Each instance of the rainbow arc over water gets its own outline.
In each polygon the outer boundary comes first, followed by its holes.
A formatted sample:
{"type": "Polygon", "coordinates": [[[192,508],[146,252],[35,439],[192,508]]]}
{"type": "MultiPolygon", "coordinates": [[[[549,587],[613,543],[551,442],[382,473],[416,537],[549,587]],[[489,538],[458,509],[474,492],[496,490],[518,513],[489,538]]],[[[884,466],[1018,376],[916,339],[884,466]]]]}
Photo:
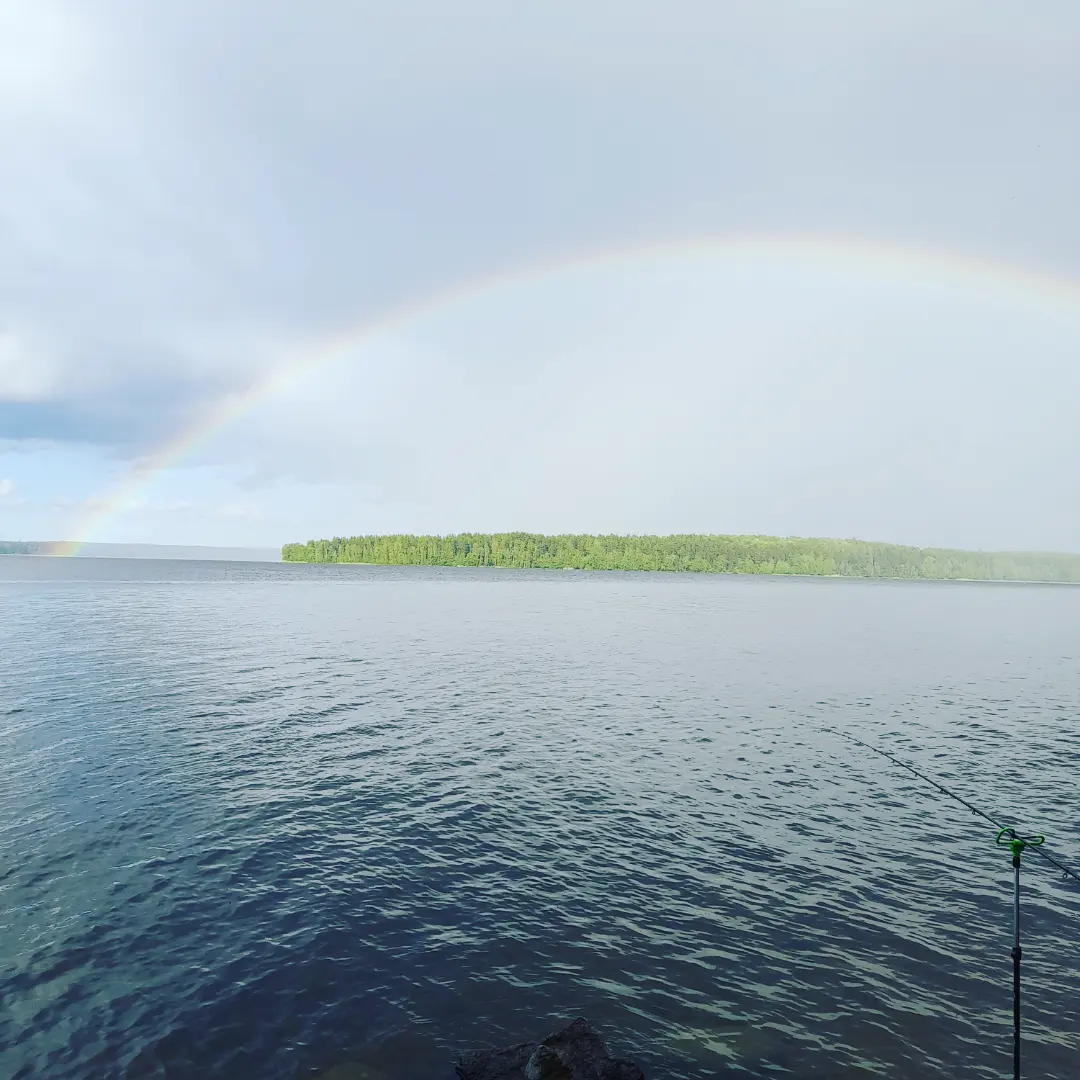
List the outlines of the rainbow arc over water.
{"type": "Polygon", "coordinates": [[[506,269],[450,284],[298,348],[242,392],[220,401],[191,426],[165,442],[136,463],[112,489],[90,503],[73,530],[75,539],[56,545],[55,554],[74,555],[97,538],[108,524],[133,506],[158,475],[179,465],[188,455],[258,407],[373,340],[407,328],[410,323],[501,287],[527,284],[581,269],[615,269],[626,264],[706,256],[738,264],[768,261],[804,267],[809,277],[826,266],[856,275],[891,274],[922,284],[997,290],[1039,298],[1061,308],[1080,313],[1080,280],[1010,263],[934,247],[847,235],[782,233],[778,234],[702,235],[586,250],[506,269]]]}

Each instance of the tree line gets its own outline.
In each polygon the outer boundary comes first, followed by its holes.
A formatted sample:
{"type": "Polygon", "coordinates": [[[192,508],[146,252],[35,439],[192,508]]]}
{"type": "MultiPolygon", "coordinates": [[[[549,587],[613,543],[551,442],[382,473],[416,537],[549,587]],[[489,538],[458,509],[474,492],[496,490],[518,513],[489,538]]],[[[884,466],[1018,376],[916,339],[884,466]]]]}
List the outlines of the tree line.
{"type": "Polygon", "coordinates": [[[41,543],[29,542],[0,541],[0,554],[36,554],[49,553],[45,549],[51,545],[41,543]]]}
{"type": "Polygon", "coordinates": [[[1012,580],[1017,581],[1080,582],[1080,555],[1048,553],[984,552],[915,547],[855,540],[739,535],[546,535],[516,532],[488,534],[419,535],[403,534],[340,537],[283,545],[282,558],[292,562],[606,570],[631,570],[835,576],[861,578],[1012,580]]]}

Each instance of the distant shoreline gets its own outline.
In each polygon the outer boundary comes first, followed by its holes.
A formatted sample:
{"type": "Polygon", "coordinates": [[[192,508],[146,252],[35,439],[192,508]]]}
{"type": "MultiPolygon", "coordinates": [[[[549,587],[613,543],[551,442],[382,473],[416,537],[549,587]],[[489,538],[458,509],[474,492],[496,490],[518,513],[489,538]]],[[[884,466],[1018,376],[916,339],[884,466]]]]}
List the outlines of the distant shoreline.
{"type": "Polygon", "coordinates": [[[81,544],[65,541],[0,541],[0,555],[17,555],[56,558],[114,558],[273,562],[281,562],[280,550],[275,548],[197,545],[98,543],[92,542],[81,544]]]}
{"type": "Polygon", "coordinates": [[[985,552],[940,548],[924,548],[850,539],[698,534],[653,535],[492,533],[484,534],[461,533],[443,536],[402,534],[371,535],[283,545],[283,562],[335,563],[380,566],[496,567],[510,569],[593,570],[685,572],[911,580],[997,581],[1032,584],[1080,584],[1080,554],[1027,552],[985,552]]]}

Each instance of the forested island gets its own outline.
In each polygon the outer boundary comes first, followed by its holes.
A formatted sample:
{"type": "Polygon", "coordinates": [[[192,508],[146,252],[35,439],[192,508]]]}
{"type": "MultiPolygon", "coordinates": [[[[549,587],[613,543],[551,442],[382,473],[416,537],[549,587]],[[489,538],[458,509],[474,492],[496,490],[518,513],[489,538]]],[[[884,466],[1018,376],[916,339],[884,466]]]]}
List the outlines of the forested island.
{"type": "Polygon", "coordinates": [[[868,541],[744,535],[544,535],[519,532],[436,536],[401,534],[336,538],[283,545],[282,559],[295,562],[600,570],[622,570],[832,576],[863,578],[1080,582],[1080,554],[985,552],[904,546],[868,541]]]}

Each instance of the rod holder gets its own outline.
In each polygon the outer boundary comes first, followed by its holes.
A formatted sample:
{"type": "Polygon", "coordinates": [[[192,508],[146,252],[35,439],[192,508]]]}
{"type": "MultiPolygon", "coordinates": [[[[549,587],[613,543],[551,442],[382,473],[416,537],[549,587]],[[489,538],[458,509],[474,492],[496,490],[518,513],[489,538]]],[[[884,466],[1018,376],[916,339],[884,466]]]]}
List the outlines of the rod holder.
{"type": "Polygon", "coordinates": [[[1038,846],[1044,844],[1044,837],[1040,835],[1021,836],[1013,828],[1003,828],[997,833],[996,844],[1010,848],[1014,873],[1014,890],[1013,903],[1014,925],[1014,939],[1011,954],[1013,965],[1013,1074],[1014,1080],[1021,1080],[1020,995],[1020,978],[1022,951],[1020,941],[1020,879],[1021,855],[1028,846],[1038,846]]]}

